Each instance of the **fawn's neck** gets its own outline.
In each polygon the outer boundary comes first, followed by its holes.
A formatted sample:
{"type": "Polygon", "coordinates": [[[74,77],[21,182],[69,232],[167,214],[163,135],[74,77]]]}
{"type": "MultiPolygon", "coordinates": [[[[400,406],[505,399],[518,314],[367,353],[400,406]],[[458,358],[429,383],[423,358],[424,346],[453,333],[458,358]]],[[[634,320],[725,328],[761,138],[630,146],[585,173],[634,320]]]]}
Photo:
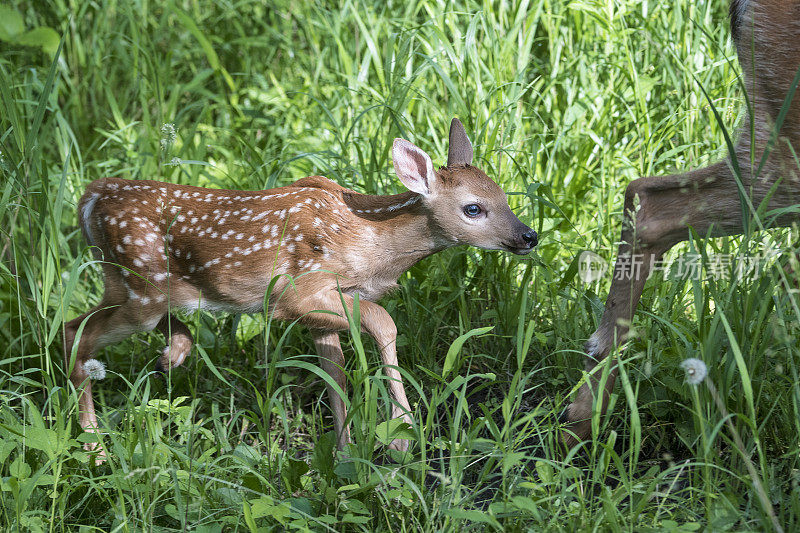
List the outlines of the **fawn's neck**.
{"type": "Polygon", "coordinates": [[[395,279],[422,259],[457,243],[443,237],[431,219],[427,208],[423,205],[422,198],[416,193],[407,192],[402,194],[387,196],[358,195],[358,199],[348,197],[346,201],[354,213],[365,220],[365,232],[370,249],[383,266],[382,270],[390,277],[395,279]]]}

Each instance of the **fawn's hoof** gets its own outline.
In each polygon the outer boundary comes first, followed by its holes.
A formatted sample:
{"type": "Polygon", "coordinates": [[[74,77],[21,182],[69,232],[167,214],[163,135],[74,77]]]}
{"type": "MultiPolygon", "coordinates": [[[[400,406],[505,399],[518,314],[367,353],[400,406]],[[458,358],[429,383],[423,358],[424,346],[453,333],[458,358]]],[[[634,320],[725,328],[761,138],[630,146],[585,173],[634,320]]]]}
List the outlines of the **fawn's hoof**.
{"type": "Polygon", "coordinates": [[[99,465],[105,462],[107,458],[105,451],[101,444],[98,442],[90,442],[82,444],[84,449],[90,456],[90,461],[93,461],[95,465],[99,465]]]}
{"type": "Polygon", "coordinates": [[[162,349],[162,354],[157,360],[155,366],[156,371],[165,376],[171,368],[175,368],[181,365],[190,351],[192,344],[190,340],[173,339],[173,342],[162,349]]]}
{"type": "Polygon", "coordinates": [[[410,441],[406,439],[395,439],[389,444],[388,448],[394,450],[402,452],[407,452],[410,446],[410,441]]]}

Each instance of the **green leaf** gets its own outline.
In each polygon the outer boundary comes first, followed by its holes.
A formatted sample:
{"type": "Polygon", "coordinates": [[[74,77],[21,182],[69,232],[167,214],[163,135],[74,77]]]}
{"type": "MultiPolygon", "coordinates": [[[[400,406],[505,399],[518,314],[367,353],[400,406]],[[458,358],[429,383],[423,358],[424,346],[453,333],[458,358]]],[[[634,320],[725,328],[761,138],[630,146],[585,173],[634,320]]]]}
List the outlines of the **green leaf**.
{"type": "Polygon", "coordinates": [[[275,503],[272,497],[268,496],[264,496],[249,501],[250,511],[252,519],[268,517],[273,519],[284,525],[289,516],[291,509],[290,504],[283,502],[275,503]]]}
{"type": "Polygon", "coordinates": [[[396,439],[416,440],[416,435],[407,422],[401,418],[395,418],[376,425],[375,432],[376,437],[382,444],[387,445],[396,439]]]}
{"type": "Polygon", "coordinates": [[[60,36],[56,31],[49,27],[38,27],[24,33],[15,39],[16,42],[23,45],[41,47],[43,51],[50,56],[54,56],[58,48],[60,41],[60,36]]]}
{"type": "Polygon", "coordinates": [[[256,533],[258,530],[252,514],[251,508],[248,502],[245,499],[243,502],[243,515],[244,521],[248,528],[251,533],[256,533]]]}
{"type": "Polygon", "coordinates": [[[302,488],[302,482],[301,478],[309,471],[309,467],[303,460],[287,457],[282,467],[281,475],[285,483],[287,488],[290,492],[294,492],[302,488]]]}
{"type": "Polygon", "coordinates": [[[526,453],[522,452],[506,452],[502,458],[502,472],[504,477],[509,470],[513,468],[522,463],[522,462],[526,457],[526,453]]]}
{"type": "Polygon", "coordinates": [[[476,328],[458,337],[451,345],[448,350],[443,367],[442,373],[442,377],[446,377],[453,368],[457,355],[459,354],[464,343],[470,338],[477,335],[482,335],[492,330],[494,326],[488,326],[490,327],[476,328]]]}
{"type": "Polygon", "coordinates": [[[58,436],[54,430],[40,427],[25,427],[27,445],[31,448],[43,451],[51,458],[61,451],[62,445],[67,444],[64,442],[59,442],[58,436]]]}
{"type": "Polygon", "coordinates": [[[546,484],[553,482],[554,476],[554,470],[552,466],[548,463],[540,460],[535,462],[535,467],[541,481],[546,484]]]}
{"type": "Polygon", "coordinates": [[[311,467],[317,470],[326,479],[331,481],[334,477],[334,450],[336,443],[336,435],[335,431],[329,431],[322,436],[315,444],[311,462],[311,467]]]}
{"type": "Polygon", "coordinates": [[[468,521],[489,524],[499,526],[499,524],[496,519],[487,513],[481,511],[453,508],[446,511],[446,515],[456,519],[460,519],[468,521]]]}
{"type": "Polygon", "coordinates": [[[370,522],[371,518],[366,516],[361,516],[350,513],[346,513],[342,518],[342,522],[345,523],[366,524],[370,522]]]}
{"type": "Polygon", "coordinates": [[[0,439],[0,464],[4,464],[7,458],[10,454],[16,447],[16,443],[9,439],[0,439]]]}
{"type": "Polygon", "coordinates": [[[18,455],[9,467],[9,471],[11,475],[20,480],[26,479],[30,476],[31,472],[31,468],[23,459],[21,455],[18,455]]]}
{"type": "Polygon", "coordinates": [[[24,26],[22,17],[18,11],[6,6],[0,5],[0,40],[8,41],[13,40],[14,37],[23,32],[24,26]]]}

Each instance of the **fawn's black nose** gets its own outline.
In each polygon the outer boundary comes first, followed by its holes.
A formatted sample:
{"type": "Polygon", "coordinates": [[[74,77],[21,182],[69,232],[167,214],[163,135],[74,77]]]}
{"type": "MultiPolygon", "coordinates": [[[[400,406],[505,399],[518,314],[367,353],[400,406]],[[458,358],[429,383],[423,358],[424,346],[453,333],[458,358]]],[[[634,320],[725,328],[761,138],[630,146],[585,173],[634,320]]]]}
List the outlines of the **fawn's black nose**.
{"type": "Polygon", "coordinates": [[[526,244],[530,247],[535,247],[538,243],[538,238],[536,232],[532,230],[529,230],[522,235],[522,238],[526,244]]]}

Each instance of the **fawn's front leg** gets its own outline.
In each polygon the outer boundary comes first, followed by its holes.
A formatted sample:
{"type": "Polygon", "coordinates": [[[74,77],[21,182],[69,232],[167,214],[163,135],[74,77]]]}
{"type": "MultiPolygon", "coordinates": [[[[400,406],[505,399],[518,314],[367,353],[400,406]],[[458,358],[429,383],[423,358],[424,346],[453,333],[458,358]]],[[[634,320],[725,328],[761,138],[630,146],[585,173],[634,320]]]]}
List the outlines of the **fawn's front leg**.
{"type": "MultiPolygon", "coordinates": [[[[312,284],[289,287],[280,297],[273,310],[275,319],[297,319],[319,333],[314,333],[317,346],[323,367],[342,388],[346,381],[337,360],[343,360],[337,336],[335,344],[331,335],[323,332],[334,332],[349,329],[349,325],[341,302],[347,306],[347,313],[352,314],[353,298],[346,294],[340,294],[337,290],[320,291],[312,284]],[[314,312],[316,311],[331,311],[332,313],[314,312]]],[[[413,424],[410,405],[406,396],[398,366],[396,347],[397,330],[393,320],[383,307],[371,301],[360,300],[360,309],[361,329],[374,339],[380,351],[385,373],[389,379],[389,391],[393,401],[392,410],[392,418],[402,417],[408,424],[413,424]]],[[[349,433],[344,423],[346,416],[343,402],[339,405],[341,399],[337,393],[329,388],[331,407],[334,411],[335,426],[339,435],[340,448],[349,441],[349,433]]],[[[390,444],[390,448],[406,452],[410,444],[407,439],[396,439],[390,444]]]]}
{"type": "MultiPolygon", "coordinates": [[[[380,350],[385,373],[388,379],[389,391],[393,401],[391,418],[401,418],[410,425],[414,425],[411,415],[411,408],[404,389],[402,378],[399,370],[396,347],[397,330],[394,321],[385,309],[379,305],[368,301],[360,301],[362,328],[374,338],[380,350]]],[[[401,451],[407,451],[410,443],[407,439],[395,439],[389,444],[389,448],[401,451]]]]}

